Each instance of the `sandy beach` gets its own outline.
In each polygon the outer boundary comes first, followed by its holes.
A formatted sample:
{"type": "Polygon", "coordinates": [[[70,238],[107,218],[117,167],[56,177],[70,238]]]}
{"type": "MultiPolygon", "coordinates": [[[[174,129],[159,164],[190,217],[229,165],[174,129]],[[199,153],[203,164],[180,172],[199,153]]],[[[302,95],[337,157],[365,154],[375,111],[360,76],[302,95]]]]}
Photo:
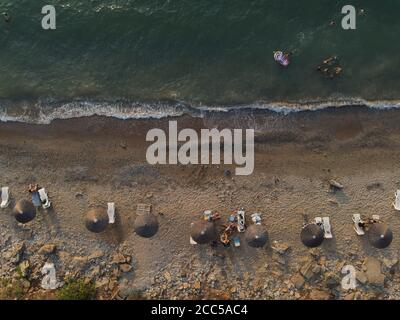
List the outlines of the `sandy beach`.
{"type": "Polygon", "coordinates": [[[400,299],[397,268],[400,217],[393,207],[394,193],[400,186],[400,110],[373,111],[359,106],[285,115],[267,112],[251,112],[211,113],[204,118],[176,117],[179,128],[252,128],[256,129],[255,170],[251,176],[226,176],[223,171],[232,168],[221,165],[184,166],[180,165],[151,166],[146,163],[145,154],[149,143],[144,140],[150,128],[167,128],[169,119],[153,120],[121,120],[103,117],[97,117],[57,120],[48,125],[39,125],[9,122],[0,124],[0,185],[10,187],[13,201],[29,197],[27,190],[29,183],[38,183],[48,190],[54,209],[40,212],[35,220],[24,226],[17,224],[11,214],[12,206],[0,212],[0,278],[14,278],[21,263],[29,261],[24,280],[24,298],[54,298],[54,293],[40,289],[41,269],[46,261],[54,262],[59,280],[72,275],[95,281],[98,299],[178,299],[210,298],[237,299],[400,299]],[[261,211],[270,239],[267,248],[259,249],[249,248],[243,240],[240,248],[189,245],[189,226],[207,209],[215,210],[223,216],[219,223],[225,223],[229,215],[243,206],[248,214],[261,211]],[[393,228],[394,238],[390,247],[382,250],[372,248],[365,237],[358,237],[353,229],[351,218],[354,213],[370,216],[376,213],[393,228]],[[334,239],[325,240],[321,248],[309,250],[299,240],[304,212],[312,219],[317,216],[330,216],[334,239]],[[85,212],[94,205],[106,205],[110,200],[116,203],[118,223],[101,235],[88,233],[84,224],[85,212]],[[151,204],[160,224],[159,232],[151,239],[140,238],[132,231],[138,203],[151,204]],[[341,268],[349,263],[358,270],[357,289],[348,291],[341,289],[341,268]],[[332,192],[329,183],[332,178],[344,185],[342,190],[332,192]],[[375,269],[377,261],[381,270],[375,269]]]}

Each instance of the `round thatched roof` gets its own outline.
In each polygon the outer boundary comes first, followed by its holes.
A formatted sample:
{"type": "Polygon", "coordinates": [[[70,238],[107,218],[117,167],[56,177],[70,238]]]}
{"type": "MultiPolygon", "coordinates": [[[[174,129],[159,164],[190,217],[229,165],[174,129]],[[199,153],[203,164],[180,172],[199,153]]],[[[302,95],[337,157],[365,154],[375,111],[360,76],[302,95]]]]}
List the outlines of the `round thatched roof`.
{"type": "Polygon", "coordinates": [[[324,233],[321,227],[315,224],[308,224],[302,229],[300,237],[303,244],[308,247],[312,248],[317,247],[321,245],[324,239],[324,233]]]}
{"type": "Polygon", "coordinates": [[[21,223],[26,223],[34,219],[36,215],[36,210],[32,202],[24,199],[17,202],[13,210],[13,214],[16,220],[21,223]]]}
{"type": "Polygon", "coordinates": [[[97,233],[99,233],[103,231],[107,228],[109,221],[109,219],[107,213],[105,209],[100,207],[98,207],[89,210],[86,215],[85,224],[87,229],[92,232],[97,233]]]}
{"type": "Polygon", "coordinates": [[[391,229],[390,229],[386,223],[374,223],[368,230],[367,232],[369,241],[371,245],[377,248],[382,249],[388,247],[391,243],[393,238],[393,234],[391,229]]]}
{"type": "Polygon", "coordinates": [[[215,226],[213,222],[211,222],[204,220],[198,220],[200,221],[196,221],[191,224],[191,237],[196,243],[201,244],[205,244],[210,242],[216,239],[217,237],[215,226]]]}
{"type": "Polygon", "coordinates": [[[159,226],[158,221],[156,216],[150,213],[144,213],[146,214],[139,215],[135,220],[134,225],[134,229],[137,234],[142,237],[149,238],[153,236],[157,233],[159,226]]]}
{"type": "Polygon", "coordinates": [[[264,226],[255,224],[253,224],[246,229],[245,234],[245,239],[249,246],[257,248],[262,247],[268,242],[268,234],[264,226]]]}

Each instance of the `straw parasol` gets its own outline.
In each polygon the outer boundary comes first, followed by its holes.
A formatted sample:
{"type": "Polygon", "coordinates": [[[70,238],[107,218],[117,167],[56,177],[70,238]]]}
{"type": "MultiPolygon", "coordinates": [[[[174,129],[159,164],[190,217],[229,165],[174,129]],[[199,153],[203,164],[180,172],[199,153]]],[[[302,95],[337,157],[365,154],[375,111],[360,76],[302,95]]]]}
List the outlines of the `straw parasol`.
{"type": "Polygon", "coordinates": [[[205,244],[210,242],[216,239],[217,235],[216,236],[216,231],[214,223],[209,221],[203,220],[198,220],[200,221],[196,221],[191,224],[191,237],[196,243],[201,244],[205,244]]]}
{"type": "Polygon", "coordinates": [[[36,211],[34,206],[32,202],[24,199],[17,202],[13,210],[13,214],[16,220],[20,223],[26,223],[34,219],[36,215],[36,211]]]}
{"type": "Polygon", "coordinates": [[[157,233],[159,226],[158,221],[156,216],[151,213],[146,213],[139,215],[135,220],[134,225],[134,229],[136,233],[140,236],[145,238],[149,238],[153,236],[157,233]]]}
{"type": "Polygon", "coordinates": [[[321,245],[324,239],[324,233],[321,227],[315,224],[307,224],[301,231],[300,237],[303,244],[308,247],[312,248],[317,247],[321,245]]]}
{"type": "Polygon", "coordinates": [[[107,213],[105,209],[101,207],[97,207],[89,210],[86,215],[85,224],[87,229],[92,232],[96,233],[100,233],[106,229],[109,222],[109,219],[107,213]]]}
{"type": "Polygon", "coordinates": [[[247,228],[245,235],[246,242],[247,242],[249,246],[257,248],[262,247],[268,242],[268,234],[264,227],[261,225],[254,224],[247,228]]]}
{"type": "Polygon", "coordinates": [[[371,227],[369,228],[367,232],[368,236],[368,239],[372,246],[376,248],[381,249],[388,247],[391,243],[393,238],[393,234],[391,229],[388,227],[386,223],[373,223],[371,227]]]}

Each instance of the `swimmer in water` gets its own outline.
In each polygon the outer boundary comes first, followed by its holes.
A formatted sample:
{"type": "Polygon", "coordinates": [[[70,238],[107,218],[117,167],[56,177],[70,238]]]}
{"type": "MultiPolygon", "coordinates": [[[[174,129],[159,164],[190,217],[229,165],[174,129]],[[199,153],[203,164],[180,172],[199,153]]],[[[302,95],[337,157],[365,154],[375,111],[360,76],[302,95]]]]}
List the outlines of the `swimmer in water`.
{"type": "Polygon", "coordinates": [[[329,26],[332,26],[330,27],[336,26],[336,22],[332,20],[331,22],[330,20],[329,26]]]}
{"type": "Polygon", "coordinates": [[[343,69],[341,67],[337,67],[333,69],[335,70],[334,71],[335,75],[340,75],[340,73],[341,73],[343,69]]]}
{"type": "Polygon", "coordinates": [[[3,15],[4,21],[8,23],[12,20],[11,19],[10,15],[6,12],[4,12],[3,15]]]}
{"type": "Polygon", "coordinates": [[[333,56],[323,61],[323,64],[326,65],[330,65],[334,62],[338,60],[338,57],[337,56],[333,56]]]}

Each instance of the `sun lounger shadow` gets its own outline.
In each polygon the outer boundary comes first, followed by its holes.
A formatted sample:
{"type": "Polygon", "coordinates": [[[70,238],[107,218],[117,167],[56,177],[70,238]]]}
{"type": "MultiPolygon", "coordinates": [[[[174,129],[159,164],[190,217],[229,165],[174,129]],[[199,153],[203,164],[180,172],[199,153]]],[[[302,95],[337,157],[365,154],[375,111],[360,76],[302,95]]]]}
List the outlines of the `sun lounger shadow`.
{"type": "Polygon", "coordinates": [[[335,233],[332,233],[332,238],[329,239],[325,239],[321,245],[321,248],[325,255],[333,254],[337,254],[337,243],[335,233]]]}
{"type": "Polygon", "coordinates": [[[349,199],[345,192],[342,190],[336,190],[336,191],[332,193],[334,195],[338,202],[343,204],[344,203],[348,203],[349,201],[349,199]]]}
{"type": "Polygon", "coordinates": [[[41,208],[41,207],[37,209],[38,214],[42,219],[42,221],[46,224],[48,228],[54,230],[58,234],[60,230],[60,225],[58,217],[56,212],[55,211],[53,205],[49,208],[45,209],[41,208]]]}
{"type": "Polygon", "coordinates": [[[124,241],[126,237],[126,233],[123,227],[121,216],[118,213],[118,209],[115,209],[114,222],[115,223],[110,223],[109,225],[103,234],[101,234],[101,235],[105,241],[110,242],[118,244],[124,241]]]}

